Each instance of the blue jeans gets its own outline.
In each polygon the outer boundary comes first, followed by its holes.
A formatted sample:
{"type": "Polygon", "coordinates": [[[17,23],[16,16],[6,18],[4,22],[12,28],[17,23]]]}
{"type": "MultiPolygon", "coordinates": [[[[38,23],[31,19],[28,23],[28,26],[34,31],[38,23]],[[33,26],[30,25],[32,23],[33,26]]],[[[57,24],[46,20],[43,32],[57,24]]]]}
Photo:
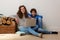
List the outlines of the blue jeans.
{"type": "Polygon", "coordinates": [[[38,32],[34,32],[36,31],[34,30],[30,27],[19,26],[18,28],[20,32],[25,32],[26,34],[30,33],[36,36],[38,36],[39,33],[38,32]]]}
{"type": "Polygon", "coordinates": [[[43,28],[43,23],[42,18],[38,18],[38,24],[39,28],[43,28]]]}
{"type": "Polygon", "coordinates": [[[52,34],[52,32],[50,31],[45,30],[41,28],[37,28],[39,29],[36,31],[46,34],[52,34]]]}
{"type": "Polygon", "coordinates": [[[45,30],[44,30],[42,26],[43,26],[42,19],[40,18],[38,18],[38,25],[37,25],[33,28],[31,29],[36,30],[38,31],[36,32],[39,32],[47,34],[51,34],[52,32],[45,30]]]}
{"type": "Polygon", "coordinates": [[[48,31],[42,28],[39,28],[38,25],[34,26],[33,28],[31,28],[37,32],[47,34],[51,34],[53,32],[49,31],[48,31]]]}

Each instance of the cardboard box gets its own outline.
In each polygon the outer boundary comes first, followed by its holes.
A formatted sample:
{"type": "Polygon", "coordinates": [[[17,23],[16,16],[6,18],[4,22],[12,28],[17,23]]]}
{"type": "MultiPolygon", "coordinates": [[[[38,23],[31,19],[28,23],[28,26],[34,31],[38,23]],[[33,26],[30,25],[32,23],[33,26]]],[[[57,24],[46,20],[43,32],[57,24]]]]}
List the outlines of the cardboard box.
{"type": "Polygon", "coordinates": [[[23,21],[26,21],[22,23],[23,26],[30,27],[28,26],[32,27],[30,26],[36,26],[36,19],[32,18],[28,18],[23,21]]]}

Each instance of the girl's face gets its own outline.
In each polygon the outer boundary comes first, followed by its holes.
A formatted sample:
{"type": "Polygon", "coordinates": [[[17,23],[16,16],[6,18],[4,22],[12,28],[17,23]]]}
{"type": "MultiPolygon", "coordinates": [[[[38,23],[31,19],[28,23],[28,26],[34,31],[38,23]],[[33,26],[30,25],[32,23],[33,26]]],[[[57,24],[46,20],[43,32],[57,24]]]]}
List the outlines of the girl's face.
{"type": "Polygon", "coordinates": [[[32,16],[35,16],[36,14],[36,12],[34,11],[32,11],[32,16]]]}
{"type": "Polygon", "coordinates": [[[21,12],[24,13],[25,13],[25,8],[23,7],[21,7],[21,12]]]}

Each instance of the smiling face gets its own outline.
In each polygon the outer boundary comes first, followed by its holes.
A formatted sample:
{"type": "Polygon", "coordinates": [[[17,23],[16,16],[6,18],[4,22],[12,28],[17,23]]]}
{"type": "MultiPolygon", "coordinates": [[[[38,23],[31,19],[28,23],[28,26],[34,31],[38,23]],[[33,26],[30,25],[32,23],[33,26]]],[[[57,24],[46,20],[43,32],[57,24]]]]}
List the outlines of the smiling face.
{"type": "Polygon", "coordinates": [[[23,7],[21,7],[21,12],[24,13],[25,13],[25,8],[23,7]]]}
{"type": "Polygon", "coordinates": [[[18,14],[19,18],[24,18],[22,17],[28,18],[28,14],[27,16],[28,13],[26,7],[24,5],[20,5],[22,6],[19,6],[19,11],[18,9],[17,16],[18,14]]]}
{"type": "Polygon", "coordinates": [[[34,8],[32,9],[30,10],[32,11],[30,11],[33,17],[34,16],[38,13],[37,12],[35,8],[34,8]]]}
{"type": "Polygon", "coordinates": [[[37,15],[36,14],[35,10],[34,12],[33,10],[31,14],[33,15],[31,16],[33,16],[37,15]]]}

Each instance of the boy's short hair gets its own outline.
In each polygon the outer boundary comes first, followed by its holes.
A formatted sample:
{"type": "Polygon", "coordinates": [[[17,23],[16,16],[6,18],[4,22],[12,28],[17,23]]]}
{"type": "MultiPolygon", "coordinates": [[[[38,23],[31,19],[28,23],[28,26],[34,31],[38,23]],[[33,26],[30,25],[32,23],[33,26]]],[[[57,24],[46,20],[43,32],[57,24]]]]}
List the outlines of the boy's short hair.
{"type": "Polygon", "coordinates": [[[30,11],[31,14],[33,10],[34,11],[35,11],[36,14],[37,12],[38,11],[34,8],[33,7],[30,11]]]}

